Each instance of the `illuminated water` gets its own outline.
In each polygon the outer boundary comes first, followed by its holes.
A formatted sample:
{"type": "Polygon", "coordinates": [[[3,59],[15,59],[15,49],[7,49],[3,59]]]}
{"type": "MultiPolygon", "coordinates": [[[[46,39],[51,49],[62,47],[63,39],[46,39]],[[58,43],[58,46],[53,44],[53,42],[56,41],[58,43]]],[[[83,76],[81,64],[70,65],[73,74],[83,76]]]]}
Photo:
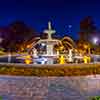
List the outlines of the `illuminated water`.
{"type": "MultiPolygon", "coordinates": [[[[0,62],[6,63],[10,62],[11,63],[24,63],[31,64],[29,63],[36,64],[60,64],[69,63],[66,61],[68,60],[63,57],[58,58],[48,57],[42,57],[34,58],[29,55],[28,56],[14,55],[16,56],[11,56],[11,58],[7,57],[9,56],[0,57],[0,62]],[[30,57],[29,58],[29,56],[30,56],[30,57]],[[27,59],[27,57],[28,57],[28,58],[27,59]]],[[[91,62],[100,62],[100,56],[98,56],[98,59],[94,60],[92,58],[93,61],[91,62]]],[[[83,63],[83,61],[80,61],[80,63],[83,63]]]]}

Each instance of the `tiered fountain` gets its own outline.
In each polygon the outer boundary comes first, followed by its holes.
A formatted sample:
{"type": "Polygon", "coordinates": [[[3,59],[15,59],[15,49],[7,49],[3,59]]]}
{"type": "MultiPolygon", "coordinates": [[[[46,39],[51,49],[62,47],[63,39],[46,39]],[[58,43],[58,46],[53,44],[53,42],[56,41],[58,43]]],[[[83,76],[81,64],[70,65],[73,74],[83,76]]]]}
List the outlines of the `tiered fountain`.
{"type": "Polygon", "coordinates": [[[40,48],[41,46],[46,48],[45,49],[44,51],[40,50],[38,53],[34,47],[33,50],[33,58],[38,57],[38,56],[45,57],[47,60],[47,64],[53,64],[54,63],[54,59],[52,58],[57,58],[59,55],[59,51],[55,51],[54,48],[55,45],[59,43],[61,43],[61,41],[56,39],[53,39],[52,37],[52,33],[53,35],[56,31],[52,29],[51,24],[51,22],[48,22],[48,29],[44,30],[45,31],[43,32],[48,34],[48,38],[46,39],[40,39],[36,44],[37,46],[38,44],[40,48]]]}

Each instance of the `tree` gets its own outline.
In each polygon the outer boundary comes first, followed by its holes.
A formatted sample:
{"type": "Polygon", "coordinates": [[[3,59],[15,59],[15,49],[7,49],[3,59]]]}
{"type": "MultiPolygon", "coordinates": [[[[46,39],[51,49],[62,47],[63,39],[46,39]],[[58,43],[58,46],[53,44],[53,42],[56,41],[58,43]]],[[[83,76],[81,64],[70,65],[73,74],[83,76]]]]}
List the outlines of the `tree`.
{"type": "Polygon", "coordinates": [[[2,36],[1,36],[3,39],[2,43],[0,43],[1,47],[5,48],[6,51],[10,51],[8,50],[13,51],[19,50],[17,49],[21,47],[19,46],[24,43],[24,42],[29,40],[31,38],[35,37],[37,34],[33,29],[28,26],[22,21],[16,21],[12,23],[6,27],[5,27],[2,29],[0,31],[2,34],[2,36]]]}
{"type": "Polygon", "coordinates": [[[9,25],[10,31],[10,36],[14,41],[15,39],[17,43],[23,42],[23,41],[27,40],[33,36],[35,32],[32,28],[28,27],[24,22],[20,21],[17,21],[13,22],[13,23],[9,25]]]}
{"type": "Polygon", "coordinates": [[[9,40],[10,38],[9,44],[8,44],[11,51],[16,51],[14,50],[18,49],[18,44],[20,48],[20,46],[21,44],[26,41],[30,39],[31,37],[35,36],[35,31],[31,28],[26,25],[23,21],[16,21],[12,23],[8,26],[9,28],[9,32],[10,30],[9,35],[9,40]]]}
{"type": "Polygon", "coordinates": [[[91,16],[88,16],[84,18],[80,23],[80,30],[79,35],[80,33],[80,39],[82,40],[89,41],[89,36],[95,32],[96,31],[96,27],[93,20],[91,16]]]}

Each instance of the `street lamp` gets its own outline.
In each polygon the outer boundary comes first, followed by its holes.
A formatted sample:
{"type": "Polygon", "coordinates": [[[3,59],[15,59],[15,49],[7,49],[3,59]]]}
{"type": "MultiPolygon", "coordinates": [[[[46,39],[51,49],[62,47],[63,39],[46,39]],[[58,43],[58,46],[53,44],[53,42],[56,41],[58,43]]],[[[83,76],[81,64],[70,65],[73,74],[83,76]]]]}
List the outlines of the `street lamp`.
{"type": "Polygon", "coordinates": [[[93,38],[93,43],[96,44],[97,44],[97,43],[99,39],[96,37],[93,38]]]}

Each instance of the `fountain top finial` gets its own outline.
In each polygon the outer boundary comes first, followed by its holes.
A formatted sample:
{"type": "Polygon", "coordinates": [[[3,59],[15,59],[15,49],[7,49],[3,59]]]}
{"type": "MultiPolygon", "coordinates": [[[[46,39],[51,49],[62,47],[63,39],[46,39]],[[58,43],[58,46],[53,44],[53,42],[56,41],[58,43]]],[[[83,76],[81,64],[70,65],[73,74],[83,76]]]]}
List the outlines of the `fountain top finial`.
{"type": "Polygon", "coordinates": [[[52,29],[50,20],[48,23],[48,29],[51,30],[52,29]]]}
{"type": "Polygon", "coordinates": [[[50,20],[48,23],[48,29],[44,30],[45,31],[43,32],[48,34],[48,39],[52,39],[51,35],[55,33],[56,31],[52,29],[50,20]]]}

